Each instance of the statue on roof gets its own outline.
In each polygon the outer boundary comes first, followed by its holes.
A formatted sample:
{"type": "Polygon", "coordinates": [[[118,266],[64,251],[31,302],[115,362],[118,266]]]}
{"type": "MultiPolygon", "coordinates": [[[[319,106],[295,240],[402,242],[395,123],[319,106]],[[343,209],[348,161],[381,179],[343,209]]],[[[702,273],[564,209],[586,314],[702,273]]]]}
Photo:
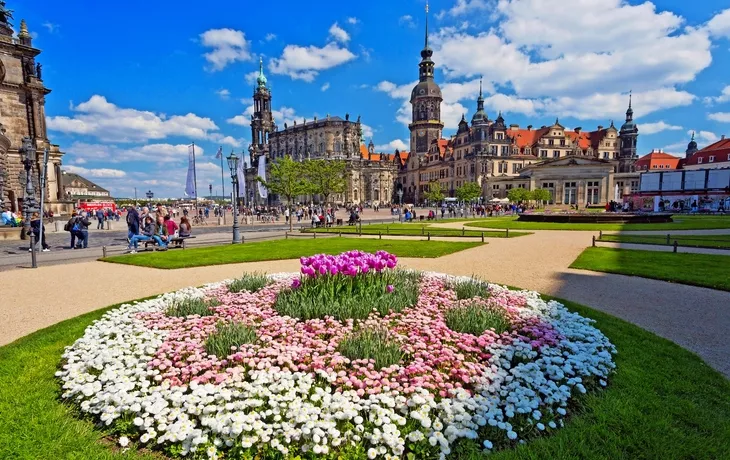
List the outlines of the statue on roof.
{"type": "Polygon", "coordinates": [[[6,8],[6,3],[4,0],[0,0],[0,23],[9,24],[10,24],[9,20],[13,19],[13,10],[6,8]]]}

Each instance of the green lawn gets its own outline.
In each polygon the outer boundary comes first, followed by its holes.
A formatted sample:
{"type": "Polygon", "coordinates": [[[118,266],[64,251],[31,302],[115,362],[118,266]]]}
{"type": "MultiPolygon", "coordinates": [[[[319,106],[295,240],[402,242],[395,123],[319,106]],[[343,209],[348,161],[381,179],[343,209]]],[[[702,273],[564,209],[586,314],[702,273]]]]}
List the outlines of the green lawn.
{"type": "Polygon", "coordinates": [[[483,230],[476,230],[467,228],[461,229],[457,229],[433,227],[431,223],[397,223],[393,224],[376,224],[357,226],[349,226],[313,229],[308,227],[304,232],[309,233],[329,233],[358,234],[361,230],[363,235],[376,235],[381,234],[385,235],[408,236],[424,236],[429,233],[434,237],[442,236],[451,237],[467,236],[468,237],[481,237],[483,233],[485,237],[493,238],[516,237],[531,234],[528,232],[510,232],[508,236],[504,230],[495,231],[483,230]]]}
{"type": "MultiPolygon", "coordinates": [[[[669,243],[671,246],[676,240],[679,246],[690,247],[713,248],[730,248],[730,234],[724,235],[674,235],[670,234],[669,243]]],[[[625,243],[667,245],[667,239],[666,235],[646,235],[624,234],[603,234],[599,241],[625,243]]]]}
{"type": "Polygon", "coordinates": [[[591,247],[583,251],[570,267],[572,268],[636,276],[730,291],[730,255],[715,255],[665,252],[591,247]]]}
{"type": "Polygon", "coordinates": [[[384,250],[401,257],[435,258],[484,244],[477,242],[408,241],[344,238],[332,238],[308,239],[295,238],[297,239],[279,240],[233,245],[215,246],[191,249],[121,255],[101,259],[102,261],[166,269],[171,269],[248,262],[288,259],[292,259],[321,253],[336,254],[346,251],[357,249],[369,252],[384,250]]]}
{"type": "Polygon", "coordinates": [[[640,231],[663,230],[686,230],[709,229],[725,229],[730,228],[730,216],[700,216],[678,215],[673,217],[674,222],[667,223],[645,224],[609,224],[575,223],[527,222],[519,222],[516,217],[507,216],[501,217],[484,218],[472,220],[464,220],[465,224],[470,227],[500,229],[508,228],[518,230],[549,230],[616,231],[640,231]]]}
{"type": "MultiPolygon", "coordinates": [[[[622,320],[580,305],[566,302],[569,308],[597,321],[597,325],[619,349],[616,358],[618,370],[607,389],[584,398],[578,415],[571,418],[565,427],[548,437],[533,441],[518,448],[486,457],[476,454],[472,444],[466,443],[456,449],[450,458],[455,460],[572,459],[721,459],[730,457],[730,381],[709,367],[695,355],[672,343],[622,320]]],[[[78,419],[75,411],[59,401],[59,386],[54,377],[63,349],[83,334],[85,328],[104,313],[104,309],[63,322],[32,334],[0,349],[0,458],[17,460],[94,459],[160,460],[161,456],[153,453],[136,451],[133,447],[123,453],[105,441],[106,432],[96,429],[90,421],[78,419]]]]}

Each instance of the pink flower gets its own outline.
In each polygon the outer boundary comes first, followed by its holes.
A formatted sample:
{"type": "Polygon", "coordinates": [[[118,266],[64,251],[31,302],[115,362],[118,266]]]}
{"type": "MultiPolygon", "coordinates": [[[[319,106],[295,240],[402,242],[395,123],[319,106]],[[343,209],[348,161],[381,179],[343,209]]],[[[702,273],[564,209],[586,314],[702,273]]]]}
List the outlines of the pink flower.
{"type": "Polygon", "coordinates": [[[387,285],[386,288],[386,290],[388,293],[392,293],[394,290],[394,286],[392,285],[387,285]]]}
{"type": "Polygon", "coordinates": [[[292,282],[291,284],[291,288],[294,289],[296,289],[300,287],[301,286],[301,282],[299,278],[295,278],[292,282]]]}

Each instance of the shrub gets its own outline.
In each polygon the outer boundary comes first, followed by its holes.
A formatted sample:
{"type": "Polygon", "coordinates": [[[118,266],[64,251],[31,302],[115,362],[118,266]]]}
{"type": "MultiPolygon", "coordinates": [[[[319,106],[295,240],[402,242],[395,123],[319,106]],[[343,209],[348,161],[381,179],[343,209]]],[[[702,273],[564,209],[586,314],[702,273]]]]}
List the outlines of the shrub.
{"type": "Polygon", "coordinates": [[[244,344],[254,343],[257,339],[256,331],[255,327],[247,326],[241,323],[221,323],[216,326],[216,331],[209,336],[205,343],[205,350],[210,355],[214,355],[220,358],[225,358],[232,353],[232,347],[238,347],[244,344]]]}
{"type": "Polygon", "coordinates": [[[454,331],[479,336],[486,330],[490,329],[499,334],[509,330],[510,323],[505,314],[497,309],[490,308],[474,303],[468,303],[448,310],[445,314],[445,318],[447,326],[454,331]]]}
{"type": "Polygon", "coordinates": [[[275,308],[280,315],[289,316],[306,320],[331,316],[338,320],[355,319],[365,319],[373,310],[377,310],[380,315],[386,315],[391,312],[398,312],[417,303],[420,273],[400,270],[389,270],[378,273],[372,272],[355,276],[331,275],[314,278],[304,277],[297,287],[282,291],[277,297],[275,308]]]}
{"type": "Polygon", "coordinates": [[[400,346],[389,339],[386,331],[380,330],[365,329],[356,332],[342,340],[338,346],[337,351],[346,357],[352,360],[367,359],[373,359],[375,362],[374,366],[377,370],[397,364],[403,359],[404,353],[400,350],[400,346]]]}
{"type": "Polygon", "coordinates": [[[243,291],[256,292],[268,285],[271,281],[266,274],[255,272],[253,273],[245,273],[242,277],[235,280],[229,285],[229,292],[236,293],[243,291]]]}
{"type": "Polygon", "coordinates": [[[461,281],[452,281],[446,284],[446,288],[454,290],[456,292],[458,300],[471,299],[469,298],[480,297],[485,299],[490,296],[489,288],[487,283],[481,280],[473,278],[461,281]]]}
{"type": "Polygon", "coordinates": [[[186,298],[188,299],[174,301],[168,308],[165,313],[169,316],[178,317],[185,317],[193,315],[204,316],[209,316],[213,314],[210,308],[220,305],[220,301],[216,299],[186,298]]]}

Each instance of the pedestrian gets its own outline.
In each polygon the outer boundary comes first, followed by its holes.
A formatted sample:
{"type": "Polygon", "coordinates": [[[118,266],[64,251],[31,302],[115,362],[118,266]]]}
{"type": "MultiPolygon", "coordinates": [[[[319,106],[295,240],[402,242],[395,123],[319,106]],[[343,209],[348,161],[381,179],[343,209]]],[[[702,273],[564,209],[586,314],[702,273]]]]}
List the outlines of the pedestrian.
{"type": "Polygon", "coordinates": [[[128,228],[128,243],[131,243],[131,240],[134,236],[139,234],[140,226],[140,217],[138,212],[133,206],[129,206],[127,214],[126,221],[128,228]]]}
{"type": "Polygon", "coordinates": [[[77,249],[84,248],[84,249],[88,247],[88,241],[89,237],[88,233],[88,229],[91,224],[88,218],[88,215],[86,211],[82,211],[80,215],[77,219],[78,229],[77,239],[82,243],[77,243],[77,249]]]}
{"type": "Polygon", "coordinates": [[[137,253],[138,243],[141,241],[148,241],[152,239],[155,233],[155,227],[154,222],[151,216],[147,215],[144,219],[143,224],[140,230],[140,233],[132,237],[129,246],[128,244],[127,252],[132,253],[132,254],[137,253]]]}
{"type": "Polygon", "coordinates": [[[105,215],[104,211],[100,208],[96,210],[95,215],[98,222],[97,225],[97,229],[103,229],[104,227],[104,221],[105,215]]]}
{"type": "MultiPolygon", "coordinates": [[[[37,245],[40,239],[42,246],[42,252],[49,252],[50,248],[46,241],[45,228],[40,217],[38,213],[33,213],[31,221],[31,232],[36,238],[35,245],[37,245]]],[[[32,247],[28,251],[32,251],[36,248],[32,247]]]]}
{"type": "Polygon", "coordinates": [[[76,211],[73,211],[71,217],[64,227],[64,230],[69,232],[71,240],[70,245],[71,250],[76,248],[75,244],[78,234],[79,228],[77,223],[78,219],[78,215],[76,211]]]}

